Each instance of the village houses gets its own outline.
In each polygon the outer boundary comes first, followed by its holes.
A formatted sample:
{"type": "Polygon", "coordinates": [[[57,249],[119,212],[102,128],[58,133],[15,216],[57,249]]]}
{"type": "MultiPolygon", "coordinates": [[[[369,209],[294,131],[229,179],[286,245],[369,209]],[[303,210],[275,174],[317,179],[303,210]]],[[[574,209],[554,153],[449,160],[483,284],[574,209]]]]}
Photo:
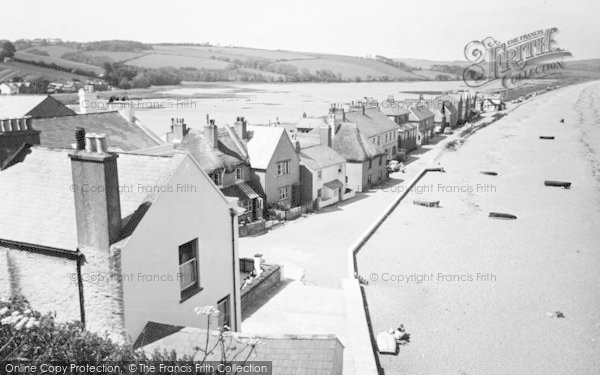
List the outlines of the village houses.
{"type": "Polygon", "coordinates": [[[418,105],[413,106],[408,110],[410,111],[409,118],[409,122],[414,124],[418,126],[418,145],[427,144],[433,138],[435,125],[434,120],[435,115],[426,106],[418,104],[418,105]]]}
{"type": "Polygon", "coordinates": [[[300,158],[300,175],[302,202],[304,204],[309,203],[314,209],[319,209],[331,205],[348,198],[351,194],[346,187],[347,180],[346,173],[346,160],[334,151],[332,147],[333,137],[331,125],[324,123],[319,129],[320,143],[317,145],[312,145],[301,149],[299,154],[300,158]]]}
{"type": "Polygon", "coordinates": [[[259,185],[265,198],[265,208],[275,207],[288,209],[299,205],[301,199],[300,192],[299,159],[300,145],[292,143],[287,131],[283,128],[275,126],[247,126],[249,139],[247,143],[255,184],[259,185]]]}
{"type": "Polygon", "coordinates": [[[35,146],[40,131],[30,127],[30,120],[22,119],[18,126],[2,124],[0,131],[0,149],[12,144],[12,153],[2,153],[0,177],[0,210],[8,220],[0,220],[0,300],[21,294],[40,312],[55,311],[58,319],[80,321],[93,332],[109,332],[116,338],[137,337],[148,322],[163,322],[177,325],[202,327],[204,323],[195,316],[194,306],[218,305],[221,322],[236,330],[240,329],[240,291],[237,231],[239,209],[235,198],[226,198],[188,153],[160,156],[109,152],[110,140],[103,135],[91,134],[79,127],[74,133],[75,148],[70,150],[35,146]]]}
{"type": "Polygon", "coordinates": [[[403,152],[405,157],[408,152],[417,149],[418,130],[418,126],[409,122],[410,111],[408,110],[408,106],[403,102],[395,100],[392,94],[387,99],[382,101],[379,107],[382,113],[395,122],[398,126],[398,144],[397,148],[398,152],[403,152]]]}

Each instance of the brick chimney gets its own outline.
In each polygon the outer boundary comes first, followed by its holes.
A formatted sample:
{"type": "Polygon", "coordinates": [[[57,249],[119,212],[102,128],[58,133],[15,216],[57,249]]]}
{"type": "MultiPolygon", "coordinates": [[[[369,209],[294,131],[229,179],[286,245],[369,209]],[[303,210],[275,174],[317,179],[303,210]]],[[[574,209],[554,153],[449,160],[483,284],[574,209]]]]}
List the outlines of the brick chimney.
{"type": "Polygon", "coordinates": [[[331,148],[332,146],[332,125],[330,124],[327,124],[323,125],[319,128],[320,144],[331,148]]]}
{"type": "Polygon", "coordinates": [[[244,117],[238,117],[236,118],[235,129],[236,133],[241,140],[247,140],[247,122],[244,117]]]}
{"type": "Polygon", "coordinates": [[[32,145],[40,145],[40,130],[34,130],[31,125],[31,116],[26,116],[28,117],[9,119],[0,119],[0,169],[4,165],[7,160],[25,144],[32,145]]]}
{"type": "Polygon", "coordinates": [[[79,127],[76,131],[76,149],[68,154],[71,160],[72,178],[72,188],[74,192],[75,210],[78,240],[78,247],[83,252],[87,249],[108,252],[111,244],[119,239],[121,228],[121,213],[117,161],[118,155],[107,152],[106,138],[105,134],[85,134],[85,130],[79,127]]]}
{"type": "Polygon", "coordinates": [[[215,120],[213,119],[209,119],[207,115],[208,124],[204,126],[204,135],[212,146],[214,147],[212,148],[218,148],[218,128],[215,124],[215,120]]]}

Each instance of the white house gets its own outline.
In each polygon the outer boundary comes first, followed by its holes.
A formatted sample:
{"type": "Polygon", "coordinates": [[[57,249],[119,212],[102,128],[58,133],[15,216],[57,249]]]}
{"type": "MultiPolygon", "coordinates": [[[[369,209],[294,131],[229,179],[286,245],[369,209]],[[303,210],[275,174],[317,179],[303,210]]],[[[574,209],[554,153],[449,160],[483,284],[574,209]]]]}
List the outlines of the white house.
{"type": "Polygon", "coordinates": [[[6,162],[0,174],[0,211],[5,219],[0,221],[0,301],[19,294],[26,297],[34,308],[43,312],[55,311],[59,320],[80,320],[93,332],[107,331],[116,339],[135,338],[149,321],[184,326],[204,327],[205,322],[198,319],[194,311],[196,306],[215,305],[221,312],[220,322],[236,330],[240,329],[240,296],[237,224],[239,209],[234,199],[227,199],[187,153],[178,153],[168,157],[107,152],[106,141],[102,135],[85,134],[80,130],[77,134],[77,149],[72,151],[25,145],[6,162]]]}

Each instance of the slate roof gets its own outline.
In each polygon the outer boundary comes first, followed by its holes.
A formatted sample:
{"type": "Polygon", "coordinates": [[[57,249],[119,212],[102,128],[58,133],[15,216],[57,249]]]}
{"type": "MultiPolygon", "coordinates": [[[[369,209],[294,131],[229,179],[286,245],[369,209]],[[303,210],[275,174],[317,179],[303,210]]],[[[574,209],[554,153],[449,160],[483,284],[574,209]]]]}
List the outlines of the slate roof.
{"type": "Polygon", "coordinates": [[[194,129],[190,129],[184,137],[182,142],[174,145],[174,149],[180,149],[188,151],[206,173],[209,174],[218,169],[224,169],[231,173],[237,166],[249,163],[245,155],[247,150],[239,149],[245,147],[237,138],[231,128],[219,128],[219,140],[218,147],[214,148],[210,142],[201,131],[194,129]]]}
{"type": "Polygon", "coordinates": [[[250,132],[248,144],[248,151],[252,168],[261,169],[267,169],[268,166],[276,150],[280,140],[284,133],[287,134],[284,128],[273,126],[248,126],[247,130],[250,132]]]}
{"type": "Polygon", "coordinates": [[[345,159],[336,152],[331,148],[326,145],[318,145],[302,149],[299,155],[301,163],[305,164],[308,167],[313,170],[321,169],[329,166],[338,164],[345,163],[345,159]]]}
{"type": "Polygon", "coordinates": [[[21,118],[29,115],[35,118],[39,117],[56,116],[64,116],[75,115],[75,112],[69,109],[57,100],[50,96],[46,95],[2,95],[0,98],[0,118],[21,118]]]}
{"type": "Polygon", "coordinates": [[[322,144],[321,143],[320,135],[317,128],[308,133],[295,133],[291,138],[292,142],[299,141],[301,148],[305,148],[314,146],[322,144]]]}
{"type": "MultiPolygon", "coordinates": [[[[0,220],[0,239],[20,242],[75,251],[77,247],[77,233],[73,191],[71,161],[66,150],[33,146],[22,161],[0,172],[0,211],[6,220],[0,220]]],[[[140,184],[150,186],[165,184],[187,155],[181,154],[168,157],[128,154],[119,154],[117,161],[119,182],[120,186],[136,186],[140,184]]],[[[121,213],[124,220],[124,230],[127,223],[127,219],[143,205],[151,203],[156,194],[134,189],[123,189],[120,195],[121,213]]]]}
{"type": "Polygon", "coordinates": [[[41,131],[40,138],[42,146],[53,148],[71,148],[71,144],[75,142],[74,135],[76,127],[83,127],[87,133],[105,133],[110,141],[110,151],[128,151],[156,146],[164,143],[159,138],[148,130],[137,124],[128,122],[125,118],[116,111],[104,112],[88,114],[80,114],[72,116],[64,116],[32,119],[32,128],[41,131]]]}
{"type": "Polygon", "coordinates": [[[355,123],[358,128],[366,137],[372,137],[386,132],[398,130],[398,125],[389,118],[377,108],[367,108],[364,115],[362,114],[362,110],[352,110],[345,113],[345,117],[347,122],[355,123]]]}
{"type": "Polygon", "coordinates": [[[333,149],[347,161],[353,161],[362,162],[379,155],[384,155],[385,151],[380,147],[370,141],[354,123],[340,123],[333,140],[333,149]]]}
{"type": "Polygon", "coordinates": [[[405,115],[410,113],[410,112],[407,108],[403,108],[404,104],[401,102],[397,102],[383,101],[381,104],[380,108],[381,112],[385,114],[387,116],[400,116],[405,115]]]}
{"type": "MultiPolygon", "coordinates": [[[[236,355],[242,360],[249,354],[249,348],[244,344],[244,340],[253,339],[258,339],[259,343],[253,350],[247,362],[254,363],[261,361],[272,361],[272,374],[280,375],[295,374],[341,374],[343,359],[343,346],[335,335],[282,335],[256,336],[239,333],[231,333],[232,338],[224,338],[226,358],[230,359],[236,355]]],[[[181,327],[149,322],[136,342],[135,346],[140,347],[148,354],[152,354],[155,349],[174,350],[177,354],[178,358],[196,355],[195,360],[202,360],[205,354],[194,349],[196,347],[204,347],[207,337],[207,330],[198,328],[181,327]]],[[[209,361],[220,361],[222,353],[217,343],[218,333],[211,331],[208,337],[208,348],[215,346],[219,348],[205,359],[209,361]]]]}
{"type": "Polygon", "coordinates": [[[414,107],[410,109],[409,121],[420,121],[430,117],[434,117],[434,113],[429,110],[428,108],[424,107],[414,107]]]}
{"type": "Polygon", "coordinates": [[[325,117],[303,117],[295,124],[296,128],[307,129],[313,129],[318,128],[326,123],[325,117]]]}

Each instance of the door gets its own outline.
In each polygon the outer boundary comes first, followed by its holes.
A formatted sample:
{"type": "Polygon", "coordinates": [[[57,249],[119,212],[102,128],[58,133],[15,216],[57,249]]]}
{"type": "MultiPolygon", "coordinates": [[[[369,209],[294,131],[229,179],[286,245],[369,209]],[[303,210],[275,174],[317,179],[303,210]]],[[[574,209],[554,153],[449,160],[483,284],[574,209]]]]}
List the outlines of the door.
{"type": "Polygon", "coordinates": [[[230,295],[227,296],[220,300],[217,305],[219,312],[220,312],[219,317],[219,327],[224,327],[225,325],[231,329],[231,308],[230,295]]]}

